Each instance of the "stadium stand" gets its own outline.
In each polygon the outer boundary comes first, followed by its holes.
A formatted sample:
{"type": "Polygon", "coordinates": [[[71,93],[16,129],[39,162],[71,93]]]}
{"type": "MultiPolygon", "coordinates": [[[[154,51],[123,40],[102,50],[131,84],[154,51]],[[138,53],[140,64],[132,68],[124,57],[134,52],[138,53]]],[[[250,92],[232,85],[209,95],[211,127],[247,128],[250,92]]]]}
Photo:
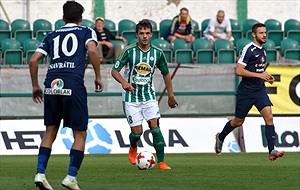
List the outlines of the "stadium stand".
{"type": "Polygon", "coordinates": [[[288,39],[284,39],[281,41],[281,45],[280,52],[281,50],[281,55],[284,59],[285,63],[286,62],[289,60],[300,60],[300,53],[299,44],[296,40],[287,38],[288,39]]]}
{"type": "Polygon", "coordinates": [[[232,35],[234,39],[234,46],[236,46],[237,39],[238,40],[240,39],[243,38],[243,34],[240,23],[236,20],[234,19],[230,19],[231,27],[232,31],[232,35]]]}
{"type": "Polygon", "coordinates": [[[91,21],[87,19],[82,19],[82,24],[80,25],[85,26],[92,28],[96,27],[95,26],[94,22],[91,21]]]}
{"type": "Polygon", "coordinates": [[[6,39],[1,42],[1,48],[3,61],[4,65],[18,65],[22,64],[23,53],[21,49],[21,45],[20,42],[14,39],[6,39]]]}
{"type": "Polygon", "coordinates": [[[109,31],[110,29],[110,31],[113,35],[117,35],[118,33],[118,31],[117,31],[115,22],[111,21],[113,20],[105,19],[105,29],[106,27],[109,31]]]}
{"type": "Polygon", "coordinates": [[[199,28],[199,24],[196,20],[192,20],[194,28],[194,35],[195,39],[203,37],[201,35],[201,32],[199,28]]]}
{"type": "Polygon", "coordinates": [[[236,42],[236,50],[235,48],[236,52],[236,56],[240,56],[242,49],[244,46],[251,42],[252,41],[247,38],[240,38],[242,39],[238,39],[236,42]]]}
{"type": "Polygon", "coordinates": [[[214,60],[214,52],[212,48],[211,44],[208,40],[200,38],[197,38],[193,43],[193,50],[195,57],[195,63],[198,64],[213,64],[214,60]]]}
{"type": "Polygon", "coordinates": [[[289,20],[285,21],[284,26],[284,32],[286,37],[292,39],[296,40],[300,45],[300,21],[293,19],[287,19],[289,20]]]}
{"type": "Polygon", "coordinates": [[[174,61],[177,63],[189,64],[193,63],[193,51],[192,51],[190,42],[186,42],[184,39],[178,38],[172,42],[174,43],[173,47],[174,61]]]}
{"type": "Polygon", "coordinates": [[[7,22],[4,20],[0,19],[0,43],[5,39],[10,39],[11,37],[11,33],[8,22],[7,22]]]}
{"type": "Polygon", "coordinates": [[[270,39],[274,42],[276,47],[279,48],[282,40],[284,37],[284,31],[282,29],[282,23],[275,19],[269,19],[265,21],[265,23],[267,31],[267,35],[268,39],[270,39]]]}
{"type": "Polygon", "coordinates": [[[168,19],[166,19],[162,20],[159,24],[159,36],[160,38],[164,37],[164,36],[166,33],[171,24],[172,20],[168,19]]]}
{"type": "Polygon", "coordinates": [[[121,20],[118,24],[118,32],[119,36],[122,36],[127,39],[128,42],[132,42],[130,41],[136,38],[136,36],[135,30],[136,24],[134,21],[128,19],[125,19],[121,20]]]}
{"type": "Polygon", "coordinates": [[[57,29],[65,25],[64,21],[62,19],[58,19],[55,23],[55,29],[57,29]]]}
{"type": "Polygon", "coordinates": [[[23,42],[27,39],[32,39],[33,37],[33,32],[30,27],[30,23],[28,21],[21,19],[15,19],[11,24],[13,38],[20,42],[21,46],[23,46],[23,42]]]}
{"type": "Polygon", "coordinates": [[[163,39],[157,38],[158,39],[154,39],[152,42],[152,44],[158,47],[158,48],[162,49],[162,50],[164,53],[167,60],[167,62],[170,62],[168,63],[172,62],[172,51],[171,51],[169,42],[163,39]]]}
{"type": "Polygon", "coordinates": [[[153,35],[152,36],[151,40],[153,40],[159,38],[159,30],[157,28],[157,23],[155,21],[151,20],[149,20],[152,26],[153,35]]]}
{"type": "Polygon", "coordinates": [[[42,19],[38,19],[33,22],[33,34],[36,39],[40,41],[42,41],[45,36],[50,32],[52,31],[52,25],[48,20],[42,19]]]}
{"type": "Polygon", "coordinates": [[[275,44],[271,39],[267,39],[265,44],[264,45],[266,49],[266,59],[267,63],[272,62],[276,62],[277,60],[277,52],[275,44]]]}
{"type": "Polygon", "coordinates": [[[252,30],[252,26],[257,23],[258,23],[258,21],[254,19],[246,19],[243,23],[243,34],[244,38],[247,38],[252,41],[253,39],[253,38],[251,34],[252,30]]]}
{"type": "Polygon", "coordinates": [[[214,48],[215,53],[217,57],[217,63],[222,64],[230,64],[235,63],[235,54],[236,54],[232,44],[229,40],[223,39],[219,39],[215,41],[214,48]]]}
{"type": "MultiPolygon", "coordinates": [[[[30,59],[39,45],[40,45],[41,42],[39,40],[35,39],[28,39],[24,41],[23,46],[23,55],[25,59],[25,64],[29,64],[30,59]]],[[[43,64],[43,60],[41,60],[40,59],[39,64],[43,64]]]]}
{"type": "Polygon", "coordinates": [[[203,34],[204,31],[207,27],[209,23],[210,19],[206,19],[202,21],[201,24],[201,36],[205,36],[203,34]]]}

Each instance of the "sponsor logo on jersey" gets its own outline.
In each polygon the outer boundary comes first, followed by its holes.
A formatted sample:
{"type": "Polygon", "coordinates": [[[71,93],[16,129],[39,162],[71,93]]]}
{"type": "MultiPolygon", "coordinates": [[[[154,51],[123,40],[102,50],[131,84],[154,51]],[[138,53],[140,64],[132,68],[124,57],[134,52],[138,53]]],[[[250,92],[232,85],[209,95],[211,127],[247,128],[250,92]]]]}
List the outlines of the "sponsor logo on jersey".
{"type": "Polygon", "coordinates": [[[141,62],[143,63],[138,63],[135,67],[135,71],[139,74],[144,76],[150,73],[151,71],[151,66],[147,63],[145,63],[141,62]]]}
{"type": "Polygon", "coordinates": [[[71,96],[72,92],[72,90],[70,89],[63,89],[64,85],[64,81],[61,79],[58,78],[54,80],[51,83],[51,88],[45,88],[44,93],[44,94],[51,95],[62,95],[71,96]]]}
{"type": "Polygon", "coordinates": [[[132,83],[139,85],[143,85],[147,84],[151,82],[151,78],[149,77],[137,76],[133,76],[132,79],[132,83]]]}

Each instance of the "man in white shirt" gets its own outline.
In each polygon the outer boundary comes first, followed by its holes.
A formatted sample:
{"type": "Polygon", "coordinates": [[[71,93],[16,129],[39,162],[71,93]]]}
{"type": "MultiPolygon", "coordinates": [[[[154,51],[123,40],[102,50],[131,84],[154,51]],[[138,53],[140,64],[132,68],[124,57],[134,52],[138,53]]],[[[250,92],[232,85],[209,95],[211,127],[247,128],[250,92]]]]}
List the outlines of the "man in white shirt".
{"type": "Polygon", "coordinates": [[[214,41],[217,39],[226,39],[232,42],[233,45],[234,38],[232,36],[231,28],[231,24],[229,18],[225,18],[225,13],[223,10],[219,10],[216,17],[211,18],[207,27],[204,32],[204,37],[208,40],[209,40],[212,45],[213,48],[214,44],[214,41]]]}

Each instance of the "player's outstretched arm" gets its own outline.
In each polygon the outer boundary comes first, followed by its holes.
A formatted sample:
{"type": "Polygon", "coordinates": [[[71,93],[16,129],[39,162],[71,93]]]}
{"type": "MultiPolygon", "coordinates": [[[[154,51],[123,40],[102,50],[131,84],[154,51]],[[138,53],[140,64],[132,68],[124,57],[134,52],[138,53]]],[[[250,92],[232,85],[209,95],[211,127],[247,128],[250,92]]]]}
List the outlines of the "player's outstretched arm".
{"type": "Polygon", "coordinates": [[[93,41],[91,41],[87,44],[88,48],[88,50],[90,61],[91,59],[91,65],[92,63],[95,74],[95,81],[94,79],[95,87],[95,92],[102,92],[104,87],[104,85],[101,78],[100,69],[100,61],[98,51],[96,45],[97,44],[93,41]]]}
{"type": "Polygon", "coordinates": [[[130,92],[134,93],[134,89],[132,85],[125,80],[117,70],[112,69],[111,72],[111,74],[115,80],[121,84],[123,89],[127,91],[132,91],[130,92]]]}
{"type": "Polygon", "coordinates": [[[32,98],[34,102],[38,103],[42,103],[43,101],[43,97],[42,90],[39,85],[38,80],[38,61],[42,59],[44,56],[43,54],[39,52],[35,52],[31,58],[29,67],[31,79],[33,91],[32,89],[32,98]]]}
{"type": "Polygon", "coordinates": [[[163,75],[165,86],[166,84],[166,88],[168,93],[168,104],[170,108],[174,108],[178,106],[177,99],[176,101],[175,97],[173,93],[173,90],[170,74],[166,74],[168,75],[163,75]]]}

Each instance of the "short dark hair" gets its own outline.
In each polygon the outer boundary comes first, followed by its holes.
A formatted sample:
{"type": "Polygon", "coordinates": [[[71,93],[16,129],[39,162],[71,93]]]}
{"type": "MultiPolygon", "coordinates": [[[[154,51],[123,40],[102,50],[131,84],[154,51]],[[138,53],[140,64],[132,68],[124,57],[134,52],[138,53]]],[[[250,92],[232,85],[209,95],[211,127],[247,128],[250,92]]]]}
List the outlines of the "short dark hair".
{"type": "Polygon", "coordinates": [[[184,7],[180,9],[180,14],[183,10],[189,12],[189,10],[185,7],[184,7]]]}
{"type": "Polygon", "coordinates": [[[143,19],[139,21],[139,22],[136,26],[136,34],[138,34],[138,30],[142,28],[150,28],[151,34],[152,32],[152,26],[149,20],[147,19],[143,19]]]}
{"type": "Polygon", "coordinates": [[[65,22],[68,23],[78,23],[82,18],[82,14],[84,11],[84,7],[80,4],[74,1],[67,1],[63,6],[63,17],[65,22]]]}
{"type": "Polygon", "coordinates": [[[257,23],[253,25],[252,28],[252,32],[255,33],[256,33],[257,28],[262,27],[266,27],[266,25],[262,23],[257,23]]]}

